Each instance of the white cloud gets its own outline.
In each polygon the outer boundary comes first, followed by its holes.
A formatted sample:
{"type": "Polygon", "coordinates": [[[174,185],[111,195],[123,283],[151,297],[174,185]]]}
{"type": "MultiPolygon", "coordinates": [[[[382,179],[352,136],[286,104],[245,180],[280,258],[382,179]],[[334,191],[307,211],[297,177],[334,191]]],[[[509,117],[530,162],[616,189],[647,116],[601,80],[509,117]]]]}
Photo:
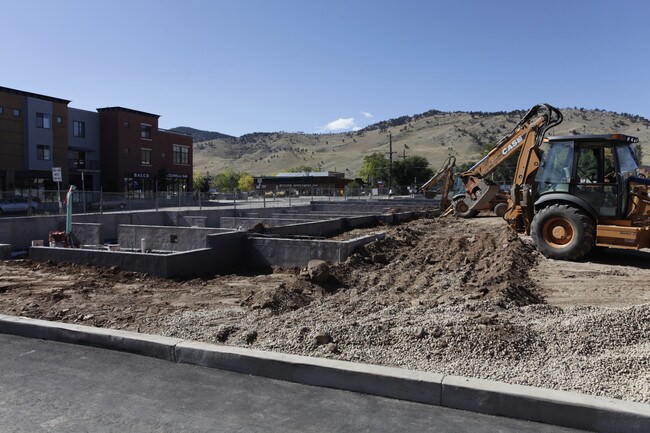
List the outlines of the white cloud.
{"type": "Polygon", "coordinates": [[[323,128],[324,130],[331,131],[349,130],[355,128],[356,124],[353,118],[341,118],[334,121],[327,123],[323,128]]]}
{"type": "Polygon", "coordinates": [[[363,112],[362,110],[361,114],[362,114],[364,118],[369,119],[373,118],[374,117],[371,113],[367,112],[363,112]]]}

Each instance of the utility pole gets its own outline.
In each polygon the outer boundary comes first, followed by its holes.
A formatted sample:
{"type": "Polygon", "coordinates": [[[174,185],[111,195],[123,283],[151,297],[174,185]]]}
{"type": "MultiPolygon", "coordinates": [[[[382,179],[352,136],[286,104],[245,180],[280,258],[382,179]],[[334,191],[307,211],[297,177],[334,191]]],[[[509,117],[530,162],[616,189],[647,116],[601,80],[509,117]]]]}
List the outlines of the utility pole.
{"type": "Polygon", "coordinates": [[[392,154],[393,156],[392,145],[392,134],[389,130],[389,188],[392,188],[393,174],[393,159],[392,154]]]}

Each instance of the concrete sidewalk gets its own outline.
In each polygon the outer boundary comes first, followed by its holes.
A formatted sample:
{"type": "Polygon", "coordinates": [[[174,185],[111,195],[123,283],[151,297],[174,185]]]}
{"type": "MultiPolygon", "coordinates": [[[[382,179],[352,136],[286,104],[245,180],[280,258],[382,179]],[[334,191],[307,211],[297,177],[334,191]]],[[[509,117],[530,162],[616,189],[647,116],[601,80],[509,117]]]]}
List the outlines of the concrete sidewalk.
{"type": "Polygon", "coordinates": [[[106,348],[172,361],[305,384],[338,389],[464,410],[598,432],[642,433],[650,431],[650,405],[532,387],[513,385],[497,382],[340,361],[292,355],[202,343],[173,338],[77,325],[0,315],[0,333],[106,348]]]}

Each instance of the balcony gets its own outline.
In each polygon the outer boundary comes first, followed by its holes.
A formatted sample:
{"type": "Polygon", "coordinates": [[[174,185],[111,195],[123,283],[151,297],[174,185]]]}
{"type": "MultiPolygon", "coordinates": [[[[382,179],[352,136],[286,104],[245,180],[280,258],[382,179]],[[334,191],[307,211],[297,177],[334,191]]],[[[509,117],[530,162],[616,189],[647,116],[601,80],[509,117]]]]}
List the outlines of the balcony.
{"type": "Polygon", "coordinates": [[[90,171],[100,171],[100,161],[95,161],[79,159],[69,159],[69,171],[79,171],[83,170],[90,171]]]}

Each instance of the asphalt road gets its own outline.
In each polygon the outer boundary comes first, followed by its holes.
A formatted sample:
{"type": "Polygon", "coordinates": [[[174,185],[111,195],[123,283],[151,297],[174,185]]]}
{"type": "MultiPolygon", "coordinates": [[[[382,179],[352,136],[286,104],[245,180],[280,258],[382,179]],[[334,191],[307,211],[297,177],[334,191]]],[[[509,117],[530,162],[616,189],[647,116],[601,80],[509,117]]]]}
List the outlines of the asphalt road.
{"type": "Polygon", "coordinates": [[[0,432],[9,432],[260,432],[488,432],[549,433],[578,431],[558,427],[484,415],[337,390],[309,386],[175,363],[119,352],[0,334],[0,432]]]}

